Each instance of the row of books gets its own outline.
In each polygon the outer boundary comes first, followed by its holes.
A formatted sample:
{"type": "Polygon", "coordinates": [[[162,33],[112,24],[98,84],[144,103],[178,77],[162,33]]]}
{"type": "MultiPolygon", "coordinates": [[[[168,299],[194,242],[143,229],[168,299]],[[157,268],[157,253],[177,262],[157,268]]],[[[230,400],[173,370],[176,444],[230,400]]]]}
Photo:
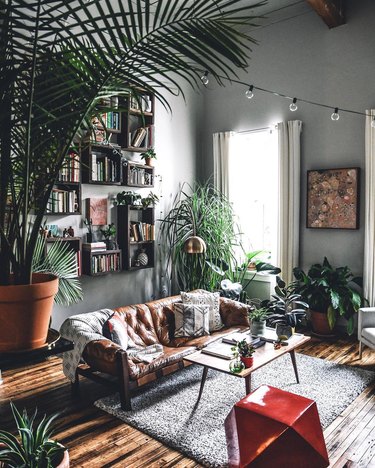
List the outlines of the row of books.
{"type": "Polygon", "coordinates": [[[91,273],[95,274],[96,273],[107,272],[120,271],[121,268],[120,255],[119,253],[114,253],[112,254],[102,255],[100,254],[92,256],[91,261],[91,273]]]}
{"type": "Polygon", "coordinates": [[[110,158],[106,156],[101,153],[92,152],[92,181],[110,182],[114,182],[119,181],[119,165],[114,161],[110,158]]]}
{"type": "Polygon", "coordinates": [[[144,169],[138,167],[134,167],[130,170],[129,174],[129,178],[128,183],[136,185],[148,185],[152,186],[153,184],[153,178],[152,174],[148,172],[144,169]]]}
{"type": "Polygon", "coordinates": [[[79,155],[74,152],[70,152],[67,156],[63,166],[59,173],[58,177],[58,181],[63,182],[80,182],[80,166],[79,155]]]}
{"type": "Polygon", "coordinates": [[[55,188],[53,188],[51,194],[50,198],[47,205],[46,212],[49,213],[71,213],[79,211],[79,207],[77,194],[77,190],[66,190],[55,188]]]}
{"type": "Polygon", "coordinates": [[[142,96],[137,96],[137,98],[133,96],[130,97],[130,110],[136,111],[147,112],[152,112],[152,101],[151,96],[147,95],[140,95],[142,96]]]}
{"type": "Polygon", "coordinates": [[[103,128],[103,123],[107,130],[120,130],[120,114],[117,112],[108,112],[101,114],[101,118],[95,117],[92,120],[93,125],[94,125],[100,128],[103,128]]]}
{"type": "Polygon", "coordinates": [[[141,127],[137,128],[134,132],[129,132],[129,141],[131,147],[144,147],[148,148],[154,146],[154,125],[147,125],[149,126],[141,127]]]}
{"type": "Polygon", "coordinates": [[[147,223],[137,222],[131,222],[130,229],[130,237],[135,239],[133,240],[137,242],[144,241],[154,241],[155,239],[155,225],[147,223]]]}

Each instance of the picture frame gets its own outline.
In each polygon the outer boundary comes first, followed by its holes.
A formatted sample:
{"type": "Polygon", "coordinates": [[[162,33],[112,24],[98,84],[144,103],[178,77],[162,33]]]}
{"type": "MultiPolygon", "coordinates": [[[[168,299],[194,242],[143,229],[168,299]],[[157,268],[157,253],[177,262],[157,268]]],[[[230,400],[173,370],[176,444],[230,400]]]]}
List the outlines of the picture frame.
{"type": "Polygon", "coordinates": [[[314,229],[347,229],[352,230],[359,229],[360,173],[360,168],[356,167],[351,167],[347,168],[343,168],[312,170],[307,171],[307,198],[306,221],[306,227],[314,229]]]}
{"type": "Polygon", "coordinates": [[[99,225],[99,226],[108,224],[107,222],[107,218],[108,202],[107,198],[86,198],[86,217],[90,220],[92,225],[95,226],[99,225]]]}

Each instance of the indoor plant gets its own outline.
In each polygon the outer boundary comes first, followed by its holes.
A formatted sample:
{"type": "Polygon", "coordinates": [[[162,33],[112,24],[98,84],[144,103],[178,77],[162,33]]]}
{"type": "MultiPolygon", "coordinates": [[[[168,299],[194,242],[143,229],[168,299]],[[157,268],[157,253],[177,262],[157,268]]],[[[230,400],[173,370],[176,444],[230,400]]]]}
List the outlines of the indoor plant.
{"type": "Polygon", "coordinates": [[[313,330],[318,334],[330,334],[335,325],[338,315],[344,317],[347,321],[347,331],[349,335],[353,333],[354,329],[354,318],[359,308],[367,302],[359,290],[362,285],[362,278],[355,277],[348,266],[333,268],[325,256],[322,264],[313,264],[306,274],[301,268],[294,268],[293,272],[296,279],[293,289],[296,293],[300,294],[305,301],[309,303],[310,309],[310,319],[312,323],[313,330]]]}
{"type": "Polygon", "coordinates": [[[306,311],[310,305],[303,301],[301,294],[295,293],[295,288],[293,283],[287,286],[285,282],[280,277],[276,277],[275,295],[272,295],[272,300],[267,302],[266,300],[263,304],[270,312],[268,319],[270,325],[276,325],[276,332],[279,338],[283,336],[289,338],[292,334],[295,328],[306,316],[306,311]]]}
{"type": "Polygon", "coordinates": [[[159,200],[158,196],[151,191],[150,192],[147,196],[147,197],[142,198],[141,201],[143,208],[147,208],[151,206],[155,207],[154,206],[159,202],[159,200]]]}
{"type": "Polygon", "coordinates": [[[152,166],[152,161],[153,159],[157,159],[156,154],[154,148],[150,148],[145,152],[141,153],[141,159],[143,159],[144,160],[146,165],[148,166],[152,166]]]}
{"type": "Polygon", "coordinates": [[[270,315],[270,310],[266,307],[261,307],[259,308],[255,308],[249,312],[248,316],[249,318],[251,329],[251,335],[263,335],[265,331],[267,317],[270,315]]]}
{"type": "Polygon", "coordinates": [[[237,342],[237,344],[231,348],[234,354],[235,359],[236,358],[240,357],[241,362],[242,361],[246,368],[252,367],[253,363],[253,355],[255,352],[255,348],[245,339],[242,340],[237,342]]]}
{"type": "MultiPolygon", "coordinates": [[[[29,286],[31,290],[40,289],[51,279],[48,275],[41,284],[40,277],[33,276],[32,264],[40,229],[54,184],[74,141],[85,135],[92,126],[91,118],[96,112],[101,100],[115,96],[138,98],[137,90],[141,88],[153,94],[169,109],[163,90],[183,95],[182,80],[196,87],[203,68],[221,84],[221,76],[232,78],[234,68],[246,68],[252,38],[236,28],[251,22],[255,18],[249,14],[255,6],[242,6],[236,1],[197,2],[191,9],[188,1],[168,0],[123,3],[119,0],[101,0],[100,4],[93,0],[57,0],[52,4],[46,0],[38,0],[27,4],[27,21],[24,21],[24,0],[13,0],[0,9],[0,52],[2,57],[0,103],[0,278],[1,296],[14,292],[17,299],[17,286],[29,286]]],[[[11,308],[13,317],[16,313],[15,306],[7,303],[5,313],[11,308]]],[[[26,293],[31,300],[33,293],[26,293]]]]}
{"type": "Polygon", "coordinates": [[[140,194],[133,191],[124,191],[117,193],[115,201],[115,206],[121,205],[125,205],[140,206],[141,204],[141,200],[142,198],[140,194]]]}
{"type": "Polygon", "coordinates": [[[115,223],[111,223],[103,229],[99,229],[103,235],[104,236],[106,245],[108,250],[113,250],[115,247],[115,241],[111,238],[115,236],[116,234],[116,226],[113,224],[115,223]]]}
{"type": "Polygon", "coordinates": [[[4,430],[0,430],[0,462],[4,463],[5,467],[46,468],[65,468],[69,467],[69,457],[66,448],[58,442],[50,439],[54,431],[53,423],[57,416],[57,414],[47,417],[45,414],[39,424],[35,425],[35,420],[37,411],[30,417],[25,409],[22,415],[11,401],[10,403],[13,415],[17,427],[19,438],[4,430]]]}

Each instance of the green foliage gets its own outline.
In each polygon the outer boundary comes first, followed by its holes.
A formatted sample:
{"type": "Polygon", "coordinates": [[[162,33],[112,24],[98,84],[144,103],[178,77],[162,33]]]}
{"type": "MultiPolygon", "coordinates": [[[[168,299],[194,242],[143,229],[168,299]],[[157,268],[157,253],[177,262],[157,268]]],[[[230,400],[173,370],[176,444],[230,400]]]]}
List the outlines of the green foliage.
{"type": "Polygon", "coordinates": [[[124,191],[117,193],[115,203],[115,205],[139,205],[141,201],[141,197],[142,198],[140,194],[133,191],[124,191]]]}
{"type": "Polygon", "coordinates": [[[141,201],[143,207],[146,208],[150,206],[155,206],[159,201],[159,197],[151,191],[150,192],[147,196],[147,197],[142,198],[141,201]]]}
{"type": "Polygon", "coordinates": [[[141,153],[141,159],[145,160],[147,158],[153,159],[157,159],[157,157],[154,148],[150,148],[145,152],[141,153]]]}
{"type": "Polygon", "coordinates": [[[21,414],[17,409],[15,405],[11,402],[10,404],[18,432],[18,438],[6,431],[0,429],[0,462],[5,463],[5,466],[11,468],[18,468],[22,467],[29,468],[51,468],[56,467],[61,461],[66,447],[55,441],[51,440],[54,430],[53,424],[58,415],[57,414],[47,417],[45,414],[39,424],[35,425],[36,409],[31,418],[25,409],[21,414]]]}
{"type": "Polygon", "coordinates": [[[221,75],[229,79],[237,75],[235,70],[247,68],[253,39],[243,31],[255,22],[252,12],[257,5],[237,0],[191,1],[172,0],[124,2],[120,0],[57,0],[52,3],[48,0],[38,0],[26,3],[22,0],[13,0],[2,4],[0,11],[0,83],[0,285],[8,285],[13,271],[16,284],[30,284],[33,258],[38,235],[52,188],[74,139],[85,135],[91,127],[91,116],[96,113],[100,100],[114,96],[126,97],[137,96],[140,88],[153,94],[169,109],[164,90],[175,95],[182,94],[185,82],[194,87],[200,86],[199,76],[205,68],[210,74],[211,79],[222,85],[221,75]]]}
{"type": "Polygon", "coordinates": [[[254,322],[258,322],[265,321],[268,317],[270,314],[270,310],[266,307],[261,307],[257,309],[256,308],[249,312],[249,319],[254,322]]]}
{"type": "Polygon", "coordinates": [[[104,229],[100,229],[101,232],[106,240],[107,240],[116,235],[116,225],[115,227],[114,223],[111,223],[104,229]]]}
{"type": "Polygon", "coordinates": [[[234,346],[230,349],[233,351],[234,357],[235,359],[239,356],[244,357],[251,357],[255,352],[255,348],[244,339],[240,341],[234,346]]]}
{"type": "Polygon", "coordinates": [[[264,305],[271,313],[268,318],[271,325],[279,323],[295,327],[306,317],[306,310],[310,307],[307,303],[301,300],[302,298],[301,294],[296,293],[294,287],[293,283],[287,286],[285,282],[280,277],[276,277],[275,295],[272,295],[272,301],[265,301],[264,305]]]}
{"type": "Polygon", "coordinates": [[[51,273],[59,278],[59,288],[54,300],[56,304],[68,306],[82,300],[82,291],[80,283],[77,277],[77,265],[75,252],[70,249],[67,242],[59,241],[53,242],[46,250],[46,241],[44,237],[38,236],[33,258],[32,268],[35,273],[51,273]]]}
{"type": "Polygon", "coordinates": [[[320,312],[328,314],[328,320],[331,330],[335,325],[337,316],[343,316],[347,321],[347,331],[350,336],[354,330],[354,317],[360,307],[367,302],[359,290],[362,284],[362,278],[354,276],[348,266],[333,268],[325,256],[323,264],[314,264],[309,270],[307,274],[300,268],[294,268],[293,272],[296,279],[294,286],[294,291],[299,294],[308,302],[311,309],[320,312]]]}
{"type": "Polygon", "coordinates": [[[221,277],[220,268],[214,269],[209,265],[216,265],[220,261],[220,265],[228,270],[228,276],[231,270],[231,266],[235,264],[235,255],[234,250],[239,241],[239,232],[235,222],[232,206],[226,197],[209,183],[202,185],[197,183],[193,186],[185,184],[176,198],[171,210],[162,222],[161,231],[165,237],[168,248],[168,263],[172,269],[172,279],[175,279],[180,290],[205,289],[211,291],[215,290],[221,277]],[[206,241],[207,249],[205,255],[199,254],[187,254],[184,250],[184,241],[194,234],[206,241]]]}

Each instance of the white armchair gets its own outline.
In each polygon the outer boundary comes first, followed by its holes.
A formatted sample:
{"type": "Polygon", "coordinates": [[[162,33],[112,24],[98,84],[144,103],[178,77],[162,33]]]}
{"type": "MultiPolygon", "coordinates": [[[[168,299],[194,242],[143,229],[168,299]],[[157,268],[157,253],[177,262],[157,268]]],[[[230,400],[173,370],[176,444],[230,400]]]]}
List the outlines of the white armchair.
{"type": "Polygon", "coordinates": [[[375,307],[367,307],[365,308],[360,308],[358,312],[358,329],[359,351],[359,359],[363,358],[362,357],[362,353],[363,345],[369,346],[371,348],[375,349],[375,307]]]}

